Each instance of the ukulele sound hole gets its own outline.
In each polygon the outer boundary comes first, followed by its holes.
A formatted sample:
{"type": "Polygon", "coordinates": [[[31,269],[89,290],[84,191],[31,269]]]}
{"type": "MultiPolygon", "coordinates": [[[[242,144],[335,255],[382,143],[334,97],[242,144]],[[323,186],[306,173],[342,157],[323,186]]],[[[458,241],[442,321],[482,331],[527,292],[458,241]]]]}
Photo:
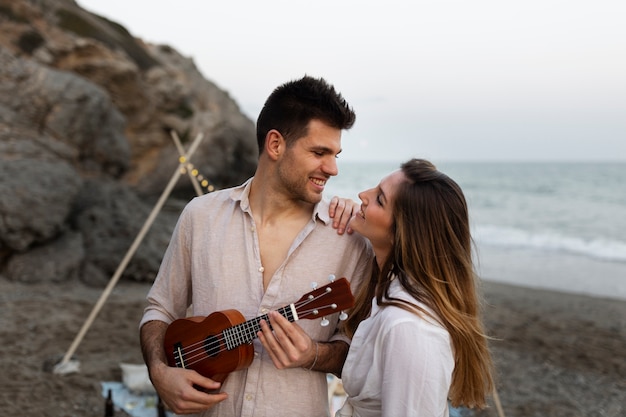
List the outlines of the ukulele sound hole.
{"type": "Polygon", "coordinates": [[[209,357],[214,357],[218,355],[220,351],[220,344],[219,339],[215,336],[209,336],[205,339],[204,344],[205,342],[204,347],[206,352],[209,357]]]}

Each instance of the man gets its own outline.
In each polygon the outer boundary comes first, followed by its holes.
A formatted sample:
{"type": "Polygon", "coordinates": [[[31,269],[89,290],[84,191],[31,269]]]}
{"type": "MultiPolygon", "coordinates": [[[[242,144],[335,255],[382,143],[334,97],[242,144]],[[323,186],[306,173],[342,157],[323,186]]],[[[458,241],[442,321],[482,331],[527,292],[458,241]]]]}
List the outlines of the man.
{"type": "Polygon", "coordinates": [[[339,236],[333,228],[329,214],[331,207],[321,198],[328,178],[338,174],[336,158],[341,151],[341,130],[352,128],[355,114],[340,94],[324,80],[306,77],[280,85],[268,98],[257,120],[257,138],[259,146],[259,161],[255,176],[240,186],[208,194],[191,201],[182,213],[154,284],[148,295],[149,304],[140,323],[142,349],[152,382],[163,401],[175,412],[181,414],[201,413],[205,416],[327,416],[329,412],[326,373],[340,374],[347,353],[349,339],[337,333],[338,313],[328,317],[330,325],[322,326],[321,319],[290,322],[280,315],[269,312],[294,302],[311,289],[311,282],[323,283],[330,274],[351,279],[353,290],[361,278],[369,275],[371,250],[366,241],[355,235],[339,236]],[[201,375],[193,370],[168,366],[163,347],[164,336],[169,323],[186,315],[191,304],[190,316],[206,316],[213,312],[234,309],[242,313],[246,321],[269,313],[270,323],[262,321],[258,339],[253,340],[254,358],[249,367],[231,373],[222,384],[201,375]]]}

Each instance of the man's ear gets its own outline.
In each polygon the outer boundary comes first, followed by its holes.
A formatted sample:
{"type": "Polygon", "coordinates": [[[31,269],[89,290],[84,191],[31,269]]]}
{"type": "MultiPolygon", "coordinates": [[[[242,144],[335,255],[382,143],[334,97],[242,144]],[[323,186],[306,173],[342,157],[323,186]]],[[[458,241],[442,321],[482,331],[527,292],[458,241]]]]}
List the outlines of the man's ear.
{"type": "Polygon", "coordinates": [[[277,160],[284,150],[286,145],[285,140],[281,133],[275,129],[271,129],[266,135],[265,146],[265,150],[270,158],[274,160],[277,160]]]}

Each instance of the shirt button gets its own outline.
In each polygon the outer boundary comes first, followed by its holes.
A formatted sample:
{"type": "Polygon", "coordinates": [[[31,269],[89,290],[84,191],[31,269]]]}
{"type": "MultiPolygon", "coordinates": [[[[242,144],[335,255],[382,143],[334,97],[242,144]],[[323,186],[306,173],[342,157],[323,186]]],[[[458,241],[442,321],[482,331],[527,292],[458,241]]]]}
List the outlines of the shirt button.
{"type": "Polygon", "coordinates": [[[267,308],[263,308],[261,311],[262,314],[264,314],[268,313],[268,309],[267,308]]]}
{"type": "Polygon", "coordinates": [[[246,394],[245,399],[248,401],[252,401],[253,397],[251,394],[246,394]]]}
{"type": "Polygon", "coordinates": [[[264,271],[264,267],[261,266],[258,270],[259,270],[259,272],[263,273],[264,271]]]}

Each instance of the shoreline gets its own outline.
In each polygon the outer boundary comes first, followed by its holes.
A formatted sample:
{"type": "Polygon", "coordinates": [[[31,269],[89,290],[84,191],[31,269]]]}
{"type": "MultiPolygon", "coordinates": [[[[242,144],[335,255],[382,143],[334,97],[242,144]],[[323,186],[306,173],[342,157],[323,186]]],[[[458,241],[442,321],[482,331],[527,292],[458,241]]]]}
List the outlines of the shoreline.
{"type": "Polygon", "coordinates": [[[478,250],[478,258],[477,267],[479,275],[486,281],[504,284],[543,291],[547,291],[609,299],[626,302],[626,264],[621,262],[602,260],[560,251],[540,251],[535,249],[521,248],[505,248],[486,245],[479,245],[478,250]]]}
{"type": "MultiPolygon", "coordinates": [[[[484,316],[487,333],[494,338],[490,344],[497,371],[497,392],[506,417],[552,416],[556,417],[621,416],[626,409],[626,301],[503,284],[486,280],[481,283],[485,301],[484,316]]],[[[0,329],[2,340],[7,341],[0,363],[5,370],[0,377],[0,409],[5,415],[44,416],[102,415],[104,404],[100,382],[121,381],[120,363],[142,363],[138,334],[138,326],[149,284],[120,282],[113,290],[76,351],[80,366],[79,373],[57,375],[44,370],[45,365],[61,360],[104,290],[79,283],[43,284],[21,284],[8,281],[0,277],[0,329]]],[[[489,409],[470,414],[481,417],[499,416],[491,398],[489,409]]],[[[118,410],[117,415],[126,415],[118,410]]]]}

